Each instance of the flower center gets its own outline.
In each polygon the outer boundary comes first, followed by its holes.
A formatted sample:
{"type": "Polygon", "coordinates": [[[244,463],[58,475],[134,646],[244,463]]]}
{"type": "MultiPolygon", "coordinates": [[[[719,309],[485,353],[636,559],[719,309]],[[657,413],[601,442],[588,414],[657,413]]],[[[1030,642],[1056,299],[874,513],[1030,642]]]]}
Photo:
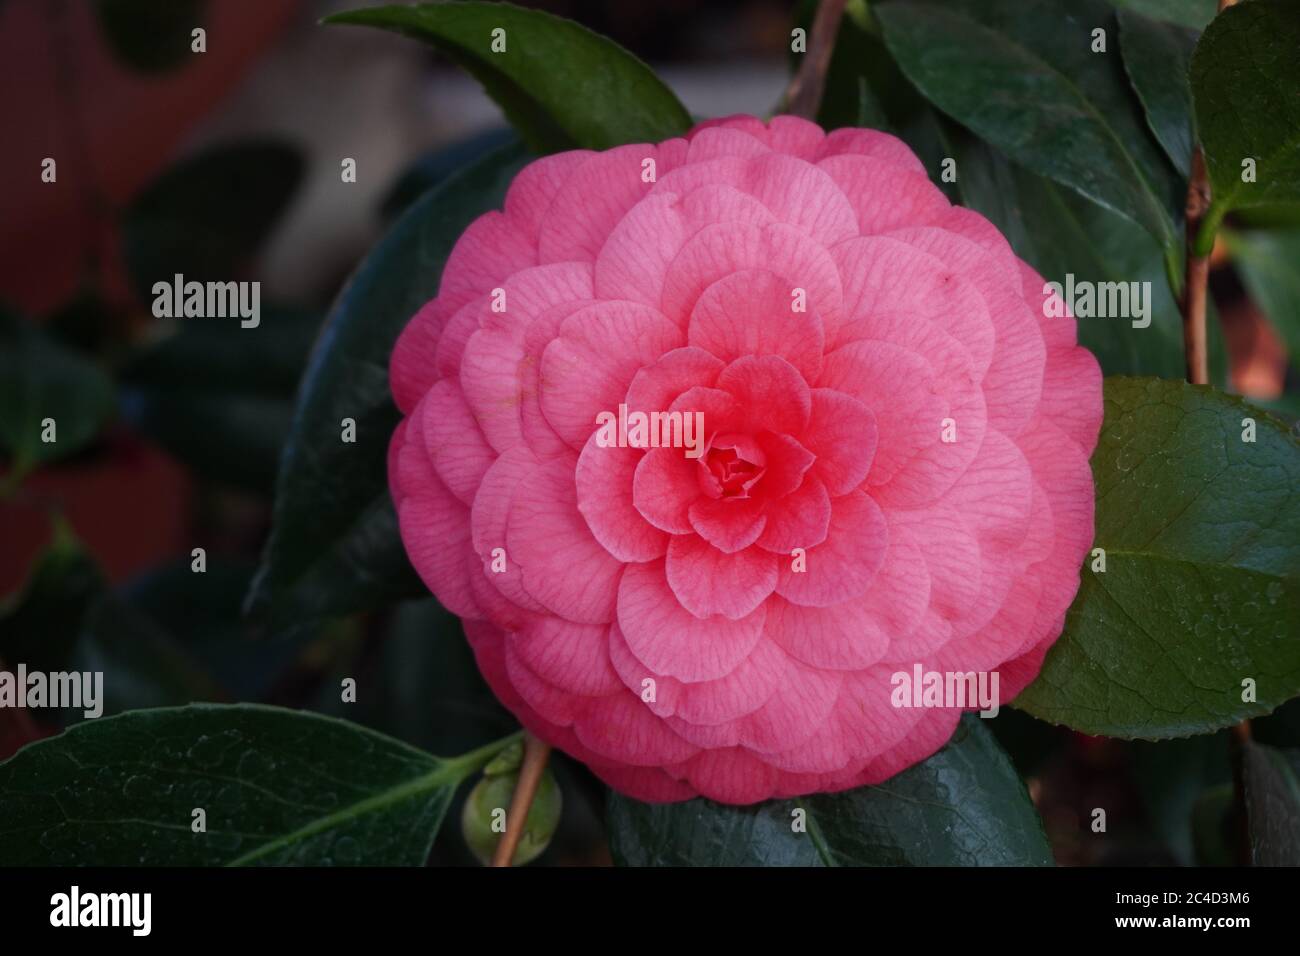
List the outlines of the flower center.
{"type": "Polygon", "coordinates": [[[748,436],[736,435],[716,435],[710,441],[699,462],[699,481],[704,492],[714,498],[747,498],[754,486],[766,471],[766,456],[754,440],[748,436]]]}

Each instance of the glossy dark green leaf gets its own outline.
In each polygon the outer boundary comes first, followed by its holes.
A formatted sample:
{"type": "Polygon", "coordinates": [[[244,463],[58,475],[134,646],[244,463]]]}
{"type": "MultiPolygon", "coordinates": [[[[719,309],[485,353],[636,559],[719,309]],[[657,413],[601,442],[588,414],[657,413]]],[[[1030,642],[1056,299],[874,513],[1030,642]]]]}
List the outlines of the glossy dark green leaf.
{"type": "Polygon", "coordinates": [[[510,147],[485,157],[417,201],[397,222],[360,265],[334,304],[305,374],[277,479],[272,529],[261,568],[250,592],[250,609],[261,610],[299,600],[341,613],[427,592],[417,586],[397,533],[386,481],[386,451],[399,418],[389,392],[388,359],[399,333],[417,310],[436,294],[444,262],[462,231],[480,214],[501,204],[508,184],[526,159],[520,147],[510,147]],[[342,442],[342,419],[355,421],[355,442],[342,442]],[[325,581],[325,593],[311,582],[325,581]]]}
{"type": "Polygon", "coordinates": [[[1144,109],[1149,126],[1184,179],[1189,176],[1193,143],[1192,107],[1188,73],[1198,34],[1194,29],[1152,19],[1122,8],[1118,13],[1121,47],[1125,68],[1144,109]]]}
{"type": "Polygon", "coordinates": [[[1300,866],[1300,750],[1275,748],[1247,742],[1244,755],[1243,778],[1253,863],[1258,866],[1300,866]]]}
{"type": "Polygon", "coordinates": [[[0,478],[0,490],[21,480],[23,476],[40,463],[67,457],[87,446],[113,411],[113,386],[108,376],[97,364],[55,342],[32,324],[0,309],[0,452],[8,458],[9,474],[0,478]],[[47,419],[53,420],[53,441],[44,441],[47,419]]]}
{"type": "MultiPolygon", "coordinates": [[[[214,147],[171,166],[128,207],[123,222],[124,257],[134,290],[142,303],[154,303],[154,283],[172,284],[177,273],[187,281],[236,281],[293,197],[304,171],[304,160],[296,148],[274,141],[249,141],[214,147]]],[[[240,319],[209,317],[201,321],[223,323],[238,331],[240,319]]]]}
{"type": "Polygon", "coordinates": [[[202,0],[95,0],[95,10],[104,37],[117,59],[129,67],[145,73],[159,73],[175,69],[186,63],[192,55],[192,31],[197,27],[207,27],[207,1],[202,0]]]}
{"type": "Polygon", "coordinates": [[[519,142],[519,138],[513,130],[503,127],[490,129],[426,153],[401,172],[385,193],[381,205],[381,214],[386,220],[394,218],[423,195],[465,167],[495,150],[508,147],[519,142]]]}
{"type": "Polygon", "coordinates": [[[1200,247],[1208,253],[1213,227],[1225,212],[1242,207],[1300,201],[1300,99],[1295,92],[1300,86],[1300,5],[1289,0],[1254,0],[1227,8],[1206,29],[1194,52],[1190,76],[1195,113],[1212,187],[1212,207],[1200,247]],[[1254,159],[1254,182],[1244,182],[1243,160],[1254,159]]]}
{"type": "Polygon", "coordinates": [[[1185,196],[1173,170],[1149,134],[1120,61],[1113,10],[1099,0],[1083,0],[1065,7],[1051,0],[957,0],[947,4],[891,2],[873,9],[883,26],[886,45],[910,80],[939,108],[1034,172],[1046,175],[1144,226],[1165,250],[1177,243],[1176,221],[1185,196]],[[1106,52],[1091,53],[1092,30],[1105,29],[1108,39],[1106,52]]]}
{"type": "Polygon", "coordinates": [[[1105,571],[1094,571],[1091,556],[1085,563],[1080,591],[1068,613],[1063,634],[1049,652],[1039,676],[1016,700],[1016,705],[1041,718],[1091,734],[1128,738],[1157,739],[1207,733],[1267,712],[1300,693],[1300,440],[1272,417],[1237,398],[1180,382],[1116,377],[1105,380],[1105,423],[1091,464],[1096,484],[1096,546],[1105,549],[1105,571]],[[1247,419],[1254,421],[1254,442],[1242,441],[1247,419]]]}
{"type": "Polygon", "coordinates": [[[452,2],[362,9],[328,17],[325,22],[373,26],[399,32],[428,43],[473,75],[502,109],[507,118],[533,148],[543,152],[574,148],[605,149],[626,143],[657,142],[683,134],[691,125],[689,114],[665,84],[646,65],[609,40],[572,21],[505,3],[452,2]],[[493,52],[494,37],[504,43],[504,50],[493,52]]]}
{"type": "MultiPolygon", "coordinates": [[[[1184,374],[1182,319],[1170,289],[1162,255],[1150,236],[1135,224],[1053,182],[1011,163],[993,148],[955,130],[953,153],[958,159],[960,202],[988,217],[1006,237],[1016,253],[1049,280],[1063,285],[1071,274],[1078,283],[1138,282],[1150,307],[1150,325],[1136,328],[1130,318],[1079,318],[1078,341],[1094,353],[1106,375],[1151,375],[1177,379],[1184,374]]],[[[1211,301],[1208,326],[1210,379],[1217,384],[1226,383],[1227,359],[1222,332],[1211,301]]]]}
{"type": "Polygon", "coordinates": [[[1286,344],[1292,365],[1300,371],[1300,229],[1282,232],[1225,233],[1225,238],[1241,278],[1256,305],[1261,309],[1286,344]]]}
{"type": "Polygon", "coordinates": [[[947,746],[935,755],[878,786],[746,806],[728,806],[701,799],[669,804],[645,804],[611,792],[607,815],[611,852],[621,865],[759,866],[1012,865],[1051,865],[1052,856],[1039,819],[1013,766],[977,716],[965,717],[947,746]],[[799,809],[803,811],[807,832],[794,831],[799,809]]]}
{"type": "Polygon", "coordinates": [[[277,708],[243,704],[145,710],[83,723],[54,738],[33,744],[0,766],[0,865],[423,865],[457,785],[499,751],[501,744],[445,760],[345,721],[277,708]],[[206,832],[194,832],[194,809],[204,809],[206,832]]]}

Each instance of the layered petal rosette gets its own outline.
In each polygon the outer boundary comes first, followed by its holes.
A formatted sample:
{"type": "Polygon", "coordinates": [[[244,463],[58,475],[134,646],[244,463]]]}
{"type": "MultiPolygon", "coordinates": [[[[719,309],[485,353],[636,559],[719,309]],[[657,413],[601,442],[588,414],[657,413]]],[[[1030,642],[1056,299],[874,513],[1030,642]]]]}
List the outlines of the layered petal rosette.
{"type": "Polygon", "coordinates": [[[437,599],[462,618],[482,672],[501,701],[534,733],[584,762],[615,789],[652,802],[704,796],[734,804],[880,782],[942,747],[963,708],[898,706],[895,674],[996,672],[1001,700],[1009,700],[1035,675],[1075,593],[1094,524],[1090,459],[1101,419],[1101,379],[1095,359],[1077,344],[1074,319],[1047,316],[1045,284],[981,215],[950,205],[905,144],[876,130],[824,131],[802,119],[737,117],[702,124],[682,140],[553,155],[529,164],[512,183],[502,210],[479,217],[454,246],[437,295],[407,325],[392,356],[392,392],[405,416],[391,443],[389,473],[406,549],[437,599]]]}

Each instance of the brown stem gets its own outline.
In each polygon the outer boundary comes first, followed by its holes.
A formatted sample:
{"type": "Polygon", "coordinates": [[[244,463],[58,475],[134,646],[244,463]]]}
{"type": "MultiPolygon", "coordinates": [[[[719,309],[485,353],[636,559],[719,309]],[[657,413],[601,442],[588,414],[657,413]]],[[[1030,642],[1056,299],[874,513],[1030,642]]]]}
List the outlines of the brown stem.
{"type": "Polygon", "coordinates": [[[1186,272],[1182,300],[1183,327],[1187,380],[1194,384],[1208,384],[1208,373],[1206,315],[1210,253],[1197,254],[1195,246],[1205,216],[1210,204],[1210,185],[1202,151],[1198,146],[1193,155],[1185,211],[1186,272]]]}
{"type": "Polygon", "coordinates": [[[530,733],[524,733],[524,753],[518,779],[507,814],[506,830],[496,848],[492,860],[492,867],[509,867],[526,827],[528,814],[540,784],[551,750],[550,746],[530,733]]]}
{"type": "Polygon", "coordinates": [[[848,0],[823,0],[819,3],[812,25],[807,49],[799,68],[787,87],[784,98],[784,112],[810,120],[814,119],[820,104],[839,26],[848,0]]]}
{"type": "Polygon", "coordinates": [[[1251,866],[1252,858],[1248,812],[1245,796],[1245,771],[1246,751],[1251,746],[1252,736],[1250,720],[1245,720],[1230,729],[1230,748],[1232,756],[1234,800],[1228,824],[1232,831],[1232,845],[1235,849],[1237,866],[1251,866]]]}
{"type": "MultiPolygon", "coordinates": [[[[1208,361],[1206,315],[1211,248],[1205,248],[1198,254],[1197,247],[1204,220],[1211,204],[1211,188],[1202,149],[1198,145],[1193,154],[1185,207],[1185,232],[1186,266],[1183,291],[1180,304],[1182,311],[1187,380],[1194,384],[1208,384],[1208,361]]],[[[1217,0],[1219,13],[1233,4],[1236,0],[1217,0]]]]}

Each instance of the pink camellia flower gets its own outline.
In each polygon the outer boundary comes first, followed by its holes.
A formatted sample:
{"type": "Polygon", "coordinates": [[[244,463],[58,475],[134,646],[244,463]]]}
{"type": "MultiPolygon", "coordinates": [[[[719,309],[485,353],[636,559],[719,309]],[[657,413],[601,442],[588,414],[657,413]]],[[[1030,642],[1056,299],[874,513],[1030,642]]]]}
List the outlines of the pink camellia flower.
{"type": "Polygon", "coordinates": [[[741,803],[877,783],[938,750],[954,731],[962,706],[916,706],[895,675],[996,673],[1000,700],[1009,700],[1032,679],[1062,626],[1094,528],[1090,463],[1102,413],[1099,366],[1077,343],[1074,319],[1045,317],[1045,284],[981,215],[950,205],[899,139],[863,128],[825,132],[802,119],[736,117],[702,124],[682,140],[553,155],[528,165],[513,182],[501,211],[483,215],[462,235],[446,265],[439,293],[406,327],[391,358],[392,391],[406,417],[392,438],[389,472],[406,550],[430,589],[463,623],[482,671],[496,694],[529,730],[585,763],[616,790],[649,801],[709,798],[741,803]]]}

